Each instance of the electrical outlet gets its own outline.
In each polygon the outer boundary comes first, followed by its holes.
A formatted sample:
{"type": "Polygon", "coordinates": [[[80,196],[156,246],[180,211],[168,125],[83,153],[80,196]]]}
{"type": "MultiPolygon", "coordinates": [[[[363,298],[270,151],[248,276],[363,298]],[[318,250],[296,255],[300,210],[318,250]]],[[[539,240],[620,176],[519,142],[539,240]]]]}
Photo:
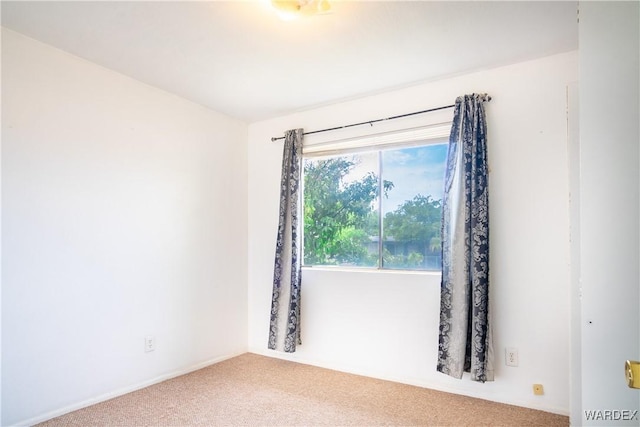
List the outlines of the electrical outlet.
{"type": "Polygon", "coordinates": [[[505,364],[508,366],[517,367],[518,365],[518,352],[517,348],[506,348],[505,351],[505,364]]]}
{"type": "Polygon", "coordinates": [[[145,339],[145,352],[150,352],[155,350],[155,337],[151,336],[146,336],[145,339]]]}
{"type": "Polygon", "coordinates": [[[544,395],[544,389],[542,384],[533,384],[533,391],[534,395],[544,395]]]}

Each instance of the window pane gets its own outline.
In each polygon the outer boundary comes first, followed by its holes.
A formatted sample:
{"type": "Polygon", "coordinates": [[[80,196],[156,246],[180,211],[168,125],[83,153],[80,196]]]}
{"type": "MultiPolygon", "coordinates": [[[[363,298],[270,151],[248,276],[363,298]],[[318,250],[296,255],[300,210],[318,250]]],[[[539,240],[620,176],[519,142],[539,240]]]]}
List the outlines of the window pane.
{"type": "Polygon", "coordinates": [[[441,204],[447,144],[433,144],[425,146],[382,151],[382,175],[385,183],[392,183],[392,187],[383,198],[383,268],[418,269],[439,270],[441,262],[440,230],[441,218],[441,204]]]}
{"type": "Polygon", "coordinates": [[[379,218],[378,209],[378,152],[351,155],[304,159],[304,265],[342,265],[376,267],[378,263],[379,218]]]}
{"type": "Polygon", "coordinates": [[[426,145],[358,153],[308,158],[304,162],[304,265],[341,265],[395,269],[439,270],[441,262],[440,230],[443,181],[447,148],[447,143],[432,143],[426,145]]]}

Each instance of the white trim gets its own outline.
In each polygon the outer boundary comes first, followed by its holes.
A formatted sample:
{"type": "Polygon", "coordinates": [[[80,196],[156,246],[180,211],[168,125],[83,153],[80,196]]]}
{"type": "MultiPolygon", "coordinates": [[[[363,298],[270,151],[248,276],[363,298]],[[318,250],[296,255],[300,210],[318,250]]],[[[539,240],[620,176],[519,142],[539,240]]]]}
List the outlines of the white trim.
{"type": "Polygon", "coordinates": [[[303,271],[316,271],[339,272],[354,273],[377,274],[389,274],[435,276],[439,277],[442,275],[440,270],[429,270],[407,269],[378,268],[374,267],[358,267],[352,266],[330,265],[312,265],[301,267],[303,271]]]}
{"type": "Polygon", "coordinates": [[[307,156],[312,155],[323,155],[340,152],[361,151],[368,149],[379,149],[392,146],[396,148],[402,145],[423,145],[434,140],[439,140],[448,139],[450,132],[452,121],[438,123],[430,125],[383,132],[366,134],[354,137],[318,142],[305,142],[303,146],[303,155],[307,156]]]}
{"type": "Polygon", "coordinates": [[[187,374],[237,356],[247,352],[243,351],[229,355],[221,356],[198,363],[185,368],[161,375],[152,379],[118,389],[62,408],[25,420],[13,424],[13,426],[32,426],[83,408],[87,407],[118,397],[150,386],[167,380],[187,374]]]}

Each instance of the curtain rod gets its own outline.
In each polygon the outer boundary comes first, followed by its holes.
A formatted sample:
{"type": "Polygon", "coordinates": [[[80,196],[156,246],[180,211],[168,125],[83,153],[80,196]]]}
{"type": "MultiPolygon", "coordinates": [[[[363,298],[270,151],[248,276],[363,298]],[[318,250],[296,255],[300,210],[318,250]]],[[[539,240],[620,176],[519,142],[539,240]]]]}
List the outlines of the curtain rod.
{"type": "MultiPolygon", "coordinates": [[[[420,114],[451,108],[455,107],[455,103],[451,105],[443,106],[425,110],[389,117],[357,123],[341,126],[308,132],[304,132],[303,135],[307,135],[331,131],[338,130],[346,128],[368,124],[373,125],[373,123],[384,121],[397,119],[420,114]]],[[[283,137],[272,137],[271,140],[273,142],[284,139],[286,137],[282,136],[283,137]]]]}

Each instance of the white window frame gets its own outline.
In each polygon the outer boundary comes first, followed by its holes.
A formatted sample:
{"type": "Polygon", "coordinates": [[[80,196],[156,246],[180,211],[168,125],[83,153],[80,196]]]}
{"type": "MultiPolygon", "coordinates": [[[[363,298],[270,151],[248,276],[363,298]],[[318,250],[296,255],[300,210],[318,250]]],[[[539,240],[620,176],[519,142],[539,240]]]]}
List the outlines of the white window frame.
{"type": "MultiPolygon", "coordinates": [[[[337,139],[325,139],[305,137],[303,148],[303,158],[310,158],[328,156],[337,156],[369,151],[379,151],[389,148],[396,149],[433,144],[447,143],[450,134],[452,122],[451,111],[447,115],[433,118],[430,124],[410,127],[400,127],[396,124],[395,129],[363,132],[358,135],[351,131],[352,135],[337,139]]],[[[379,230],[379,258],[377,267],[365,267],[349,266],[348,269],[354,269],[361,271],[409,272],[432,273],[436,270],[417,269],[413,270],[409,269],[385,268],[382,262],[382,230],[379,230]]],[[[335,269],[346,268],[343,266],[320,265],[305,266],[305,268],[322,268],[335,269]]],[[[304,242],[304,218],[302,218],[302,240],[304,242]]],[[[304,208],[304,185],[302,191],[302,208],[304,208]]],[[[383,180],[383,174],[380,167],[379,174],[379,180],[383,180]]],[[[382,215],[380,205],[378,215],[382,215]]],[[[304,251],[304,243],[301,249],[304,251]]],[[[304,261],[304,252],[302,258],[304,261]]]]}

